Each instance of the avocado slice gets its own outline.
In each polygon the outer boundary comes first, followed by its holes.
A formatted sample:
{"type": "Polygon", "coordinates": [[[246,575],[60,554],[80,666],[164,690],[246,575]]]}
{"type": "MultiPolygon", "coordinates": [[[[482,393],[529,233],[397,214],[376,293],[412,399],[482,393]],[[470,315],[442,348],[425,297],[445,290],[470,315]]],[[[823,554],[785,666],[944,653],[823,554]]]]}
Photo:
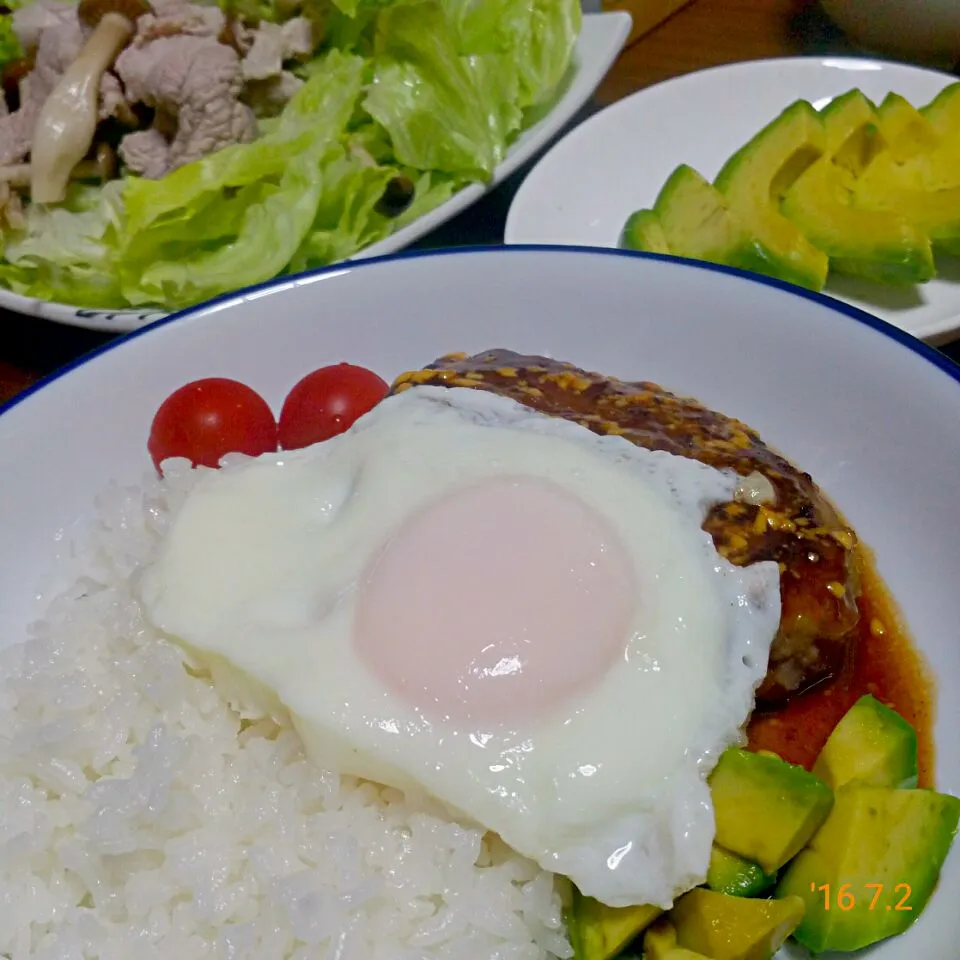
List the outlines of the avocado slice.
{"type": "Polygon", "coordinates": [[[630,250],[666,254],[671,252],[668,245],[666,236],[656,211],[649,209],[640,209],[631,214],[627,220],[622,230],[619,244],[621,248],[630,250]]]}
{"type": "Polygon", "coordinates": [[[758,255],[749,233],[742,222],[731,213],[726,198],[695,170],[687,165],[681,165],[674,170],[661,189],[654,206],[654,210],[661,225],[670,251],[677,256],[712,262],[745,269],[764,270],[765,262],[758,255]]]}
{"type": "Polygon", "coordinates": [[[780,213],[780,203],[784,193],[804,170],[822,154],[825,146],[823,125],[818,114],[808,102],[798,101],[784,111],[727,161],[714,184],[726,198],[732,211],[742,222],[753,238],[767,273],[789,282],[816,290],[822,289],[828,273],[828,257],[804,236],[800,229],[780,213]]]}
{"type": "Polygon", "coordinates": [[[942,139],[926,117],[904,98],[897,94],[890,92],[877,108],[877,121],[891,159],[897,163],[902,163],[912,158],[930,153],[940,146],[942,139]]]}
{"type": "Polygon", "coordinates": [[[757,864],[714,845],[711,852],[706,879],[706,884],[711,890],[732,896],[749,897],[757,896],[772,886],[776,880],[776,874],[768,874],[757,864]]]}
{"type": "Polygon", "coordinates": [[[850,187],[854,179],[860,175],[872,159],[887,147],[880,132],[875,105],[857,88],[832,100],[820,113],[825,135],[825,155],[831,158],[838,169],[845,187],[850,187]]]}
{"type": "Polygon", "coordinates": [[[711,960],[700,953],[678,945],[676,931],[672,924],[664,918],[659,918],[645,933],[643,942],[644,954],[644,960],[711,960]]]}
{"type": "Polygon", "coordinates": [[[833,793],[824,782],[800,766],[790,764],[778,757],[753,753],[739,748],[728,748],[721,756],[709,779],[715,814],[716,829],[715,844],[758,864],[768,874],[774,873],[802,849],[825,820],[832,806],[833,793]]]}
{"type": "Polygon", "coordinates": [[[879,128],[888,148],[873,158],[853,185],[853,204],[861,209],[897,213],[930,237],[935,250],[960,254],[960,141],[943,138],[925,115],[896,94],[889,94],[878,108],[879,128]]]}
{"type": "Polygon", "coordinates": [[[834,728],[813,766],[813,772],[835,790],[852,781],[872,786],[898,788],[915,788],[918,781],[918,741],[916,731],[901,715],[871,695],[867,694],[858,699],[834,728]]]}
{"type": "Polygon", "coordinates": [[[895,164],[890,154],[885,152],[874,159],[853,187],[853,204],[864,210],[889,212],[906,217],[915,227],[928,235],[933,242],[934,248],[952,252],[960,251],[960,185],[941,189],[927,189],[924,185],[932,176],[922,170],[919,161],[907,164],[895,164]]]}
{"type": "Polygon", "coordinates": [[[747,899],[728,896],[698,887],[681,897],[670,912],[669,917],[675,929],[678,944],[717,960],[770,960],[800,923],[804,915],[804,901],[798,897],[788,896],[776,900],[747,899]]]}
{"type": "Polygon", "coordinates": [[[620,908],[610,907],[574,889],[572,900],[566,916],[568,933],[574,952],[575,960],[611,960],[619,955],[626,946],[649,926],[663,912],[659,907],[645,905],[620,908]]]}
{"type": "Polygon", "coordinates": [[[859,209],[851,204],[852,178],[858,176],[876,154],[877,112],[858,89],[832,101],[821,114],[825,135],[826,152],[800,175],[785,193],[781,209],[784,215],[798,227],[812,243],[829,255],[831,272],[860,277],[885,283],[910,285],[930,281],[936,272],[931,241],[925,233],[895,212],[859,209]]]}
{"type": "Polygon", "coordinates": [[[800,898],[806,905],[805,916],[794,933],[795,939],[814,953],[830,950],[853,951],[903,932],[919,917],[931,896],[960,821],[960,799],[930,790],[901,790],[850,784],[838,790],[830,817],[805,850],[789,865],[776,889],[776,897],[800,898]]]}
{"type": "Polygon", "coordinates": [[[949,85],[940,92],[929,104],[922,108],[920,112],[938,135],[943,138],[952,138],[960,135],[960,81],[949,85]]]}

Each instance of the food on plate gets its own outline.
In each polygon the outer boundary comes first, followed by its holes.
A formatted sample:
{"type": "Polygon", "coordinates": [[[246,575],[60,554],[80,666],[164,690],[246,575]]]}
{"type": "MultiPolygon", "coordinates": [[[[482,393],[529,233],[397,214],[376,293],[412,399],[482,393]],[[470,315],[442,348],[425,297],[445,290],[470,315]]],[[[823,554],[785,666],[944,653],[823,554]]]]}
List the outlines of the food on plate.
{"type": "Polygon", "coordinates": [[[291,390],[284,401],[278,421],[278,439],[281,449],[296,449],[324,441],[348,429],[359,417],[368,412],[385,396],[389,389],[387,383],[371,371],[356,365],[341,363],[319,369],[302,378],[291,390]]]}
{"type": "Polygon", "coordinates": [[[7,43],[0,120],[0,285],[23,295],[102,309],[133,307],[178,308],[276,276],[342,260],[408,224],[471,183],[488,182],[517,135],[557,97],[571,63],[582,15],[577,0],[542,3],[512,0],[465,3],[453,0],[269,0],[216,4],[202,0],[33,0],[0,17],[7,43]]]}
{"type": "Polygon", "coordinates": [[[717,960],[766,960],[773,957],[804,917],[804,903],[799,897],[785,896],[772,900],[748,899],[728,896],[698,887],[681,897],[670,913],[669,921],[674,930],[678,945],[717,960]]]}
{"type": "Polygon", "coordinates": [[[332,758],[349,774],[429,793],[497,833],[510,847],[611,906],[654,903],[664,907],[703,877],[713,826],[699,814],[710,798],[700,767],[740,738],[779,618],[777,566],[769,561],[738,567],[723,560],[701,528],[710,504],[732,501],[739,480],[691,459],[665,456],[528,409],[492,392],[423,387],[390,396],[334,441],[208,475],[192,490],[141,585],[147,616],[167,634],[181,640],[202,663],[227,664],[264,690],[265,705],[281,702],[315,761],[332,758]],[[649,730],[671,717],[647,750],[624,754],[617,732],[622,723],[649,730]]]}
{"type": "Polygon", "coordinates": [[[832,267],[838,273],[884,282],[901,283],[923,283],[933,278],[936,273],[930,236],[909,219],[905,211],[861,208],[849,203],[849,185],[863,173],[863,168],[877,148],[876,112],[860,91],[855,90],[832,101],[822,112],[826,149],[824,154],[811,164],[784,193],[782,207],[784,215],[799,227],[815,245],[829,256],[832,267]]]}
{"type": "Polygon", "coordinates": [[[756,863],[768,874],[773,874],[804,848],[826,819],[833,804],[833,794],[830,788],[816,776],[798,765],[789,764],[777,756],[732,748],[724,752],[709,777],[709,781],[715,816],[715,843],[724,849],[756,863]]]}
{"type": "Polygon", "coordinates": [[[775,884],[776,874],[766,874],[759,865],[722,848],[714,842],[710,857],[706,878],[706,886],[715,891],[733,896],[749,897],[759,895],[775,884]]]}
{"type": "Polygon", "coordinates": [[[822,290],[831,274],[857,277],[882,284],[909,285],[925,283],[937,276],[935,254],[954,255],[960,252],[960,176],[956,173],[960,150],[960,84],[952,84],[921,111],[893,92],[876,106],[857,88],[833,99],[818,112],[806,100],[793,103],[729,159],[712,185],[691,167],[681,164],[667,180],[652,208],[632,213],[620,237],[621,247],[709,261],[763,274],[815,290],[822,290]]]}
{"type": "Polygon", "coordinates": [[[193,465],[216,467],[227,453],[240,453],[255,457],[277,449],[277,423],[270,408],[262,397],[246,385],[227,378],[207,378],[184,385],[166,399],[155,414],[148,441],[148,449],[156,468],[160,470],[162,462],[172,457],[189,459],[193,465]]]}
{"type": "Polygon", "coordinates": [[[856,202],[867,209],[883,211],[900,211],[929,235],[936,249],[955,254],[960,248],[960,176],[948,172],[955,158],[951,149],[940,151],[942,140],[925,118],[903,99],[891,94],[877,111],[881,134],[897,148],[878,155],[865,169],[854,185],[853,194],[856,202]]]}
{"type": "Polygon", "coordinates": [[[681,165],[673,172],[661,191],[652,210],[640,210],[631,215],[624,228],[622,243],[627,248],[659,253],[677,253],[691,258],[717,261],[747,269],[762,262],[748,230],[742,221],[731,213],[729,204],[724,195],[689,166],[681,165]]]}
{"type": "Polygon", "coordinates": [[[629,383],[582,370],[557,361],[499,350],[470,357],[454,356],[400,377],[394,391],[406,390],[417,384],[475,388],[507,396],[536,410],[576,422],[599,434],[623,437],[639,446],[697,460],[715,468],[733,470],[743,478],[735,499],[711,507],[704,525],[722,556],[739,566],[772,561],[780,566],[781,623],[771,651],[769,669],[757,695],[761,702],[778,703],[839,671],[859,621],[856,536],[809,477],[765,444],[751,427],[650,382],[629,383]]]}
{"type": "Polygon", "coordinates": [[[916,731],[901,715],[869,694],[864,694],[850,709],[830,734],[813,767],[813,772],[834,790],[853,782],[869,785],[902,788],[916,787],[918,778],[917,754],[918,746],[916,731]]]}
{"type": "Polygon", "coordinates": [[[457,960],[486,956],[602,960],[769,960],[787,939],[852,949],[898,934],[922,915],[956,833],[960,800],[933,790],[929,687],[856,537],[812,481],[741,423],[648,382],[630,383],[548,359],[498,350],[448,356],[386,382],[354,364],[323,366],[290,389],[308,394],[297,415],[328,438],[296,449],[242,456],[244,416],[229,424],[233,447],[214,469],[168,455],[143,490],[113,489],[74,587],[56,599],[25,644],[0,651],[0,955],[307,957],[412,955],[457,960]],[[863,905],[837,920],[830,897],[851,897],[850,884],[910,884],[912,909],[878,921],[863,905]],[[787,547],[788,533],[843,578],[823,581],[787,547]],[[870,820],[889,824],[889,836],[864,828],[870,820]]]}
{"type": "Polygon", "coordinates": [[[622,245],[655,253],[669,253],[670,249],[665,230],[658,215],[653,210],[637,210],[627,221],[623,229],[622,245]]]}
{"type": "Polygon", "coordinates": [[[704,955],[679,946],[675,929],[669,921],[664,920],[651,926],[644,935],[642,946],[645,960],[705,960],[704,955]]]}
{"type": "Polygon", "coordinates": [[[930,790],[900,789],[855,783],[838,789],[832,813],[811,843],[787,869],[777,887],[776,897],[794,896],[806,903],[806,911],[793,936],[815,953],[830,950],[853,951],[903,932],[914,922],[916,912],[923,910],[933,890],[960,821],[960,799],[930,790]]]}
{"type": "Polygon", "coordinates": [[[572,945],[574,956],[580,960],[608,960],[619,955],[664,912],[660,908],[650,905],[639,905],[623,908],[612,908],[593,898],[584,896],[574,887],[571,892],[571,901],[565,913],[568,937],[572,945]]]}
{"type": "Polygon", "coordinates": [[[717,176],[715,185],[749,233],[758,255],[767,266],[766,270],[799,285],[820,289],[826,280],[829,262],[827,256],[810,242],[799,229],[784,216],[780,208],[783,191],[793,178],[824,152],[823,124],[818,113],[806,101],[800,101],[787,109],[728,160],[717,176]]]}

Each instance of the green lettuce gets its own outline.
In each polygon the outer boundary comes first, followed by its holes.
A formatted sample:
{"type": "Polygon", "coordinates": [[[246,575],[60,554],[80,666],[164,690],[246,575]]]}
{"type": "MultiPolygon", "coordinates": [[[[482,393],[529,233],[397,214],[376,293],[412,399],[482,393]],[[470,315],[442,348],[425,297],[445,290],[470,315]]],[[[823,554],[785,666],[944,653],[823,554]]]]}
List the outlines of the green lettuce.
{"type": "Polygon", "coordinates": [[[0,282],[16,293],[86,307],[118,308],[130,305],[122,295],[115,260],[123,216],[122,181],[114,181],[101,188],[73,186],[65,204],[58,207],[29,206],[26,211],[26,228],[8,236],[4,254],[7,262],[0,264],[0,282]]]}
{"type": "Polygon", "coordinates": [[[555,96],[569,64],[580,23],[580,0],[273,0],[221,0],[222,4],[264,19],[281,20],[300,9],[327,21],[327,43],[301,73],[305,82],[279,115],[261,124],[261,137],[252,143],[225,148],[155,181],[130,176],[103,187],[74,187],[66,204],[50,209],[28,207],[24,229],[6,230],[0,284],[27,295],[85,306],[181,308],[287,272],[295,272],[344,260],[442,204],[468,183],[488,180],[532,112],[555,96]],[[378,203],[391,180],[402,175],[415,183],[414,199],[406,210],[391,218],[378,203]]]}
{"type": "Polygon", "coordinates": [[[502,62],[517,73],[519,106],[525,108],[541,105],[552,97],[567,71],[582,21],[581,3],[570,0],[529,0],[525,3],[518,3],[513,0],[448,0],[452,20],[456,24],[461,52],[467,55],[501,55],[502,62]]]}
{"type": "Polygon", "coordinates": [[[4,5],[8,12],[0,15],[0,68],[12,61],[23,57],[24,53],[20,42],[13,29],[13,12],[23,5],[21,0],[9,0],[4,5]]]}
{"type": "Polygon", "coordinates": [[[504,157],[510,135],[520,127],[522,116],[517,100],[517,68],[502,70],[501,57],[461,56],[455,31],[441,0],[421,0],[385,9],[378,21],[375,47],[376,79],[363,104],[365,110],[388,131],[399,159],[411,167],[454,174],[462,173],[481,179],[487,179],[504,157]]]}
{"type": "Polygon", "coordinates": [[[318,215],[324,195],[338,190],[329,184],[330,171],[348,155],[341,141],[361,95],[366,65],[362,58],[334,51],[294,97],[270,132],[252,144],[229,147],[180,169],[157,182],[139,179],[130,180],[125,191],[128,241],[119,254],[123,292],[132,305],[164,302],[181,306],[209,298],[243,285],[267,280],[284,270],[308,235],[318,215]]]}

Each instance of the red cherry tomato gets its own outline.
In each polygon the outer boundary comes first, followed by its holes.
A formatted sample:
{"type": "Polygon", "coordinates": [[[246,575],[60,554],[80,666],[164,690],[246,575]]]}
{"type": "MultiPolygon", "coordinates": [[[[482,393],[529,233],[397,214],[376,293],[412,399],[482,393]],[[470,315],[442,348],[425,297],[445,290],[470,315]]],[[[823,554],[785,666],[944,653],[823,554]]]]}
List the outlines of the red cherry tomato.
{"type": "Polygon", "coordinates": [[[389,389],[387,383],[369,369],[347,363],[340,363],[321,368],[306,376],[296,384],[285,399],[279,419],[279,443],[282,449],[297,449],[323,441],[343,432],[384,398],[389,389]]]}
{"type": "Polygon", "coordinates": [[[174,457],[189,458],[194,465],[217,467],[222,457],[229,453],[240,453],[256,456],[277,450],[277,425],[271,410],[263,398],[248,386],[227,378],[208,378],[186,384],[168,397],[157,411],[152,424],[147,448],[158,471],[163,460],[174,457]]]}

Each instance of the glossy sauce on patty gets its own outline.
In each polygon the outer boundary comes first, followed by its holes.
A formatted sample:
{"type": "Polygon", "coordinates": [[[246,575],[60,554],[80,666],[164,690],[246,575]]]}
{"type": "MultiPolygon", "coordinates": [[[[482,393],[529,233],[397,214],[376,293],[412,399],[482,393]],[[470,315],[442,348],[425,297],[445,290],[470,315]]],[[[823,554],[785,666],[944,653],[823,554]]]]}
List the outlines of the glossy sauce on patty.
{"type": "Polygon", "coordinates": [[[902,623],[892,598],[878,575],[872,557],[860,544],[861,593],[858,603],[861,615],[856,635],[848,650],[846,662],[837,676],[778,709],[754,714],[748,728],[750,748],[774,751],[787,760],[811,768],[831,730],[859,697],[870,694],[897,711],[916,728],[918,736],[919,787],[934,787],[935,758],[932,731],[935,700],[933,681],[902,623]]]}

